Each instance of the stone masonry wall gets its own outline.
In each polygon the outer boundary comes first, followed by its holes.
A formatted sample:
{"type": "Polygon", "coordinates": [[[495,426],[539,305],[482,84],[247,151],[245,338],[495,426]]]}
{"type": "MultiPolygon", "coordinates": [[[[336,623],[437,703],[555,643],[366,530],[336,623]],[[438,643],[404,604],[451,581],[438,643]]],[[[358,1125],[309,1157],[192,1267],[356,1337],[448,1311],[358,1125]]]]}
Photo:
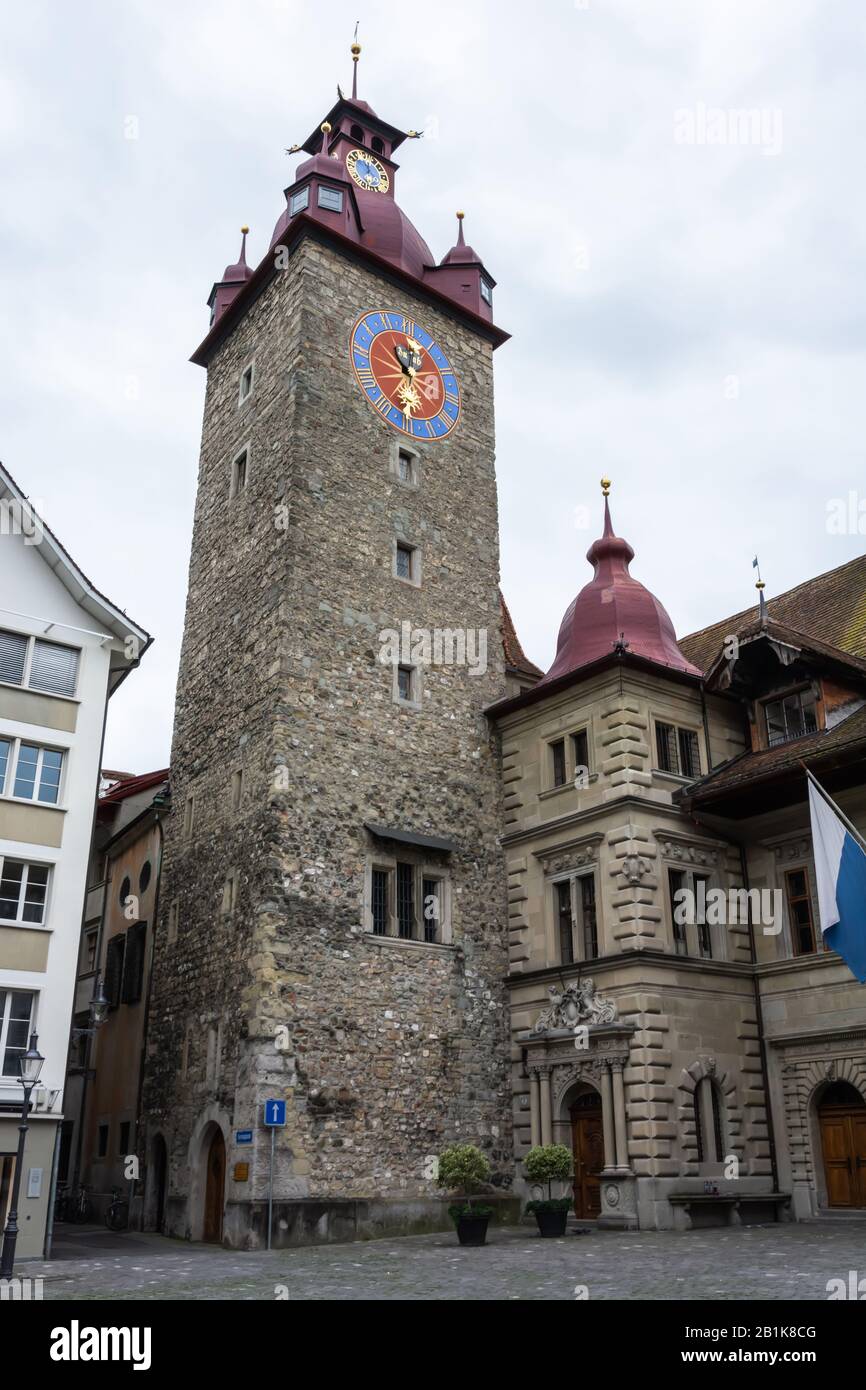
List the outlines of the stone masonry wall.
{"type": "Polygon", "coordinates": [[[170,1145],[170,1193],[182,1197],[193,1185],[197,1136],[208,1118],[221,1124],[228,1144],[229,1201],[263,1197],[269,1145],[258,1126],[261,1103],[269,1095],[287,1096],[290,1123],[278,1139],[278,1195],[433,1194],[430,1159],[450,1139],[478,1140],[488,1151],[500,1185],[511,1181],[507,1014],[503,986],[508,961],[504,864],[498,845],[501,799],[497,748],[481,710],[504,690],[499,604],[491,348],[453,319],[320,244],[306,240],[218,351],[210,367],[172,763],[173,809],[167,838],[145,1098],[151,1131],[160,1127],[170,1145]],[[375,415],[354,381],[347,350],[348,332],[361,311],[393,307],[416,317],[443,345],[461,378],[463,418],[449,440],[420,445],[420,487],[403,486],[392,469],[399,436],[375,415]],[[383,850],[363,828],[366,821],[449,838],[458,845],[452,856],[429,852],[423,861],[451,874],[452,945],[430,945],[371,937],[364,916],[365,864],[383,850]],[[477,677],[456,666],[426,667],[419,710],[393,703],[393,671],[379,662],[380,632],[407,620],[417,627],[481,629],[487,634],[488,669],[477,677]],[[394,542],[399,536],[422,548],[422,585],[411,587],[393,576],[394,542]],[[229,499],[230,460],[249,443],[248,487],[229,499]],[[238,408],[238,377],[255,359],[254,395],[238,408]],[[247,1126],[257,1131],[253,1149],[232,1150],[232,1131],[247,1126]],[[242,805],[232,808],[232,772],[244,769],[242,805]],[[230,1180],[238,1157],[252,1164],[248,1184],[230,1180]],[[183,838],[188,794],[196,797],[193,833],[183,838]],[[169,913],[177,902],[178,940],[169,942],[169,913]]]}

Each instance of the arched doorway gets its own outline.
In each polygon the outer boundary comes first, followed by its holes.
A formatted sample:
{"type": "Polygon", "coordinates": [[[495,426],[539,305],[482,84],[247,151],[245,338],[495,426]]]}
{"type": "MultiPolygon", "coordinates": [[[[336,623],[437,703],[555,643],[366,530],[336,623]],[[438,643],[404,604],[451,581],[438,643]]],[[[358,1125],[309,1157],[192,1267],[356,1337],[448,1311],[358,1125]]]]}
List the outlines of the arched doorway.
{"type": "Polygon", "coordinates": [[[149,1215],[148,1228],[162,1234],[164,1227],[167,1184],[167,1147],[162,1134],[157,1134],[153,1140],[151,1150],[151,1161],[149,1215]]]}
{"type": "Polygon", "coordinates": [[[821,1136],[828,1206],[835,1208],[866,1208],[866,1102],[858,1090],[847,1082],[835,1082],[828,1086],[819,1098],[817,1109],[821,1136]]]}
{"type": "Polygon", "coordinates": [[[577,1217],[583,1219],[599,1217],[601,1210],[600,1175],[605,1163],[601,1097],[597,1091],[587,1088],[574,1099],[570,1106],[572,1145],[574,1160],[574,1210],[577,1217]]]}
{"type": "Polygon", "coordinates": [[[226,1163],[225,1143],[220,1128],[214,1128],[208,1145],[206,1140],[206,1178],[203,1231],[202,1238],[207,1243],[222,1243],[226,1163]]]}

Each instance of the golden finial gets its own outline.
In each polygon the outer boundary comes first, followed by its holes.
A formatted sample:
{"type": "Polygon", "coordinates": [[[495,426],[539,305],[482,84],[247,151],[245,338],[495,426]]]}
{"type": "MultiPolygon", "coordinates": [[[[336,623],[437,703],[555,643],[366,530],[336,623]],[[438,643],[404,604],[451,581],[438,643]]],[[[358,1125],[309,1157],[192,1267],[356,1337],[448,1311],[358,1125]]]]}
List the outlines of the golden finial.
{"type": "Polygon", "coordinates": [[[331,132],[332,126],[328,121],[324,121],[321,125],[320,128],[323,134],[326,135],[331,132]]]}
{"type": "Polygon", "coordinates": [[[765,582],[761,580],[757,580],[755,585],[756,589],[760,591],[765,588],[765,582]]]}
{"type": "Polygon", "coordinates": [[[351,50],[353,57],[353,61],[357,62],[359,57],[362,50],[360,45],[354,42],[351,46],[351,50]]]}
{"type": "Polygon", "coordinates": [[[249,231],[249,226],[244,224],[241,228],[242,234],[246,235],[249,231]]]}
{"type": "Polygon", "coordinates": [[[465,217],[465,211],[457,211],[456,215],[458,220],[462,221],[465,217]]]}
{"type": "Polygon", "coordinates": [[[608,498],[611,483],[610,479],[606,478],[600,480],[604,498],[608,498]]]}

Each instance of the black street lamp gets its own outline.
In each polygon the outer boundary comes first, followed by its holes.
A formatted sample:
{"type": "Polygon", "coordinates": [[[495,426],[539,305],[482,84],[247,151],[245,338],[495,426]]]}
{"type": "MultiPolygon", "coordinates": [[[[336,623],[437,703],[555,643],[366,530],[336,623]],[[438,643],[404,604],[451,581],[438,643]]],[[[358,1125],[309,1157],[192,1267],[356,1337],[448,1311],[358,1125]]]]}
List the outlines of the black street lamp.
{"type": "Polygon", "coordinates": [[[18,1232],[17,1215],[24,1154],[25,1140],[28,1129],[28,1118],[32,1091],[38,1080],[45,1060],[37,1049],[37,1035],[34,1031],[30,1037],[28,1050],[19,1059],[19,1080],[23,1087],[24,1095],[16,1161],[8,1219],[5,1227],[0,1265],[0,1280],[12,1278],[18,1232]]]}

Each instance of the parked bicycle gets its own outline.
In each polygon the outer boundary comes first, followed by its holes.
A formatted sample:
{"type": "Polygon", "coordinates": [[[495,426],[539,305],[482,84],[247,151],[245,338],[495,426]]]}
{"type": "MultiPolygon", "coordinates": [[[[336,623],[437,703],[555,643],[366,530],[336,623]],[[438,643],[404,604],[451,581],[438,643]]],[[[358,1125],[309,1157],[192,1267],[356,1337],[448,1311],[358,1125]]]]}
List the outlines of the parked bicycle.
{"type": "Polygon", "coordinates": [[[70,1197],[69,1184],[65,1182],[58,1181],[55,1195],[54,1218],[55,1222],[66,1222],[69,1218],[70,1197]]]}
{"type": "Polygon", "coordinates": [[[128,1227],[129,1215],[129,1203],[122,1195],[122,1190],[118,1188],[112,1188],[112,1199],[105,1213],[105,1224],[110,1231],[119,1231],[124,1230],[128,1227]]]}
{"type": "Polygon", "coordinates": [[[92,1209],[88,1194],[89,1189],[82,1183],[77,1191],[71,1213],[71,1219],[78,1224],[86,1224],[92,1220],[92,1209]]]}

